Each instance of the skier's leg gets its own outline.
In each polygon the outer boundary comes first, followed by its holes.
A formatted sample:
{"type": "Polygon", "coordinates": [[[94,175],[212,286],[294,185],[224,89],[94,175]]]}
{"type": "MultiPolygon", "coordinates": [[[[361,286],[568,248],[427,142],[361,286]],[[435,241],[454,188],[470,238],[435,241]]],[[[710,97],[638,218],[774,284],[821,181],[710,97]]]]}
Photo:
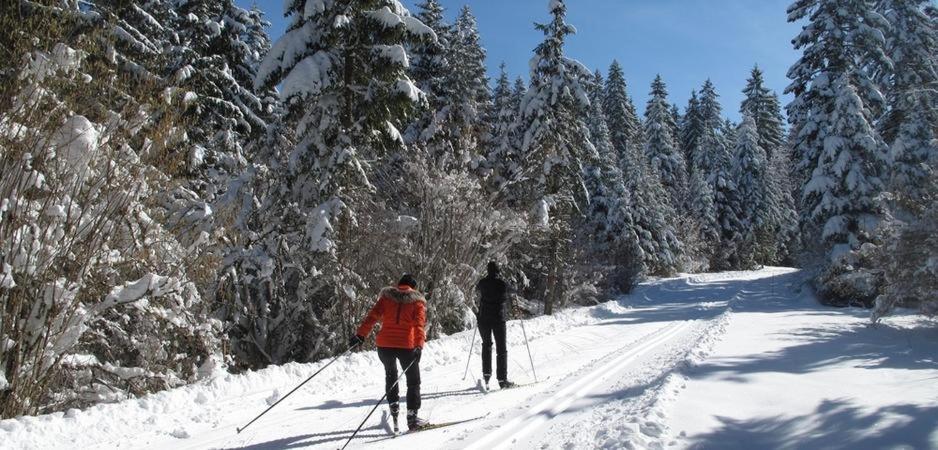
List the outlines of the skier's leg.
{"type": "Polygon", "coordinates": [[[502,321],[495,323],[492,329],[494,336],[496,351],[497,373],[497,380],[501,383],[507,381],[507,355],[506,332],[506,322],[502,321]]]}
{"type": "Polygon", "coordinates": [[[404,367],[410,366],[405,374],[407,387],[407,406],[408,410],[419,410],[421,406],[420,384],[421,384],[419,364],[420,358],[419,354],[404,350],[407,353],[402,357],[401,362],[404,367]]]}
{"type": "Polygon", "coordinates": [[[487,385],[492,373],[492,331],[493,331],[491,325],[480,320],[478,328],[482,342],[482,352],[481,352],[483,379],[487,385]]]}
{"type": "Polygon", "coordinates": [[[393,416],[399,411],[399,390],[396,383],[398,376],[396,350],[392,349],[379,347],[377,350],[378,356],[384,367],[385,371],[385,387],[387,395],[387,399],[393,416]]]}
{"type": "Polygon", "coordinates": [[[407,369],[405,374],[407,385],[407,420],[409,430],[418,430],[429,423],[417,415],[421,405],[420,390],[420,377],[419,366],[420,354],[412,351],[401,349],[399,355],[402,365],[407,369]]]}

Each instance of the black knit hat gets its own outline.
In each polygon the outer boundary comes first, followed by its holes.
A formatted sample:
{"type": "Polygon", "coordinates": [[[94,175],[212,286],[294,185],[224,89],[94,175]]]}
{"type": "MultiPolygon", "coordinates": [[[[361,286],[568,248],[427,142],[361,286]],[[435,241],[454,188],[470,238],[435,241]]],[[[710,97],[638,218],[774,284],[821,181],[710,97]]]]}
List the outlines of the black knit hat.
{"type": "Polygon", "coordinates": [[[406,285],[412,287],[410,288],[416,289],[417,285],[417,283],[413,276],[409,274],[404,274],[401,278],[398,283],[398,286],[406,285]]]}
{"type": "Polygon", "coordinates": [[[487,266],[487,270],[489,274],[499,274],[500,270],[499,267],[495,261],[490,261],[487,266]]]}

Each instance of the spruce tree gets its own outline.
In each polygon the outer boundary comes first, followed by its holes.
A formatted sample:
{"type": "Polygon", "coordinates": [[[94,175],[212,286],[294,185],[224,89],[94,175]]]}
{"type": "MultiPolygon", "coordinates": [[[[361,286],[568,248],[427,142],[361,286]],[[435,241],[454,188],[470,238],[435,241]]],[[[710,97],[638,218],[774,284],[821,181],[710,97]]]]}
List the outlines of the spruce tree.
{"type": "MultiPolygon", "coordinates": [[[[766,249],[762,247],[763,243],[757,239],[770,226],[768,188],[767,183],[768,161],[765,152],[759,144],[758,128],[754,117],[747,111],[743,117],[743,121],[738,130],[735,149],[735,156],[733,164],[733,176],[739,201],[738,216],[742,231],[738,234],[737,251],[741,267],[753,268],[760,257],[765,255],[766,249]]],[[[768,245],[774,245],[773,241],[768,245]]]]}
{"type": "Polygon", "coordinates": [[[464,168],[470,164],[474,167],[481,162],[482,153],[479,149],[485,133],[484,115],[491,109],[491,94],[485,66],[486,53],[481,44],[476,20],[467,4],[461,10],[454,25],[448,55],[450,70],[446,82],[451,92],[450,106],[452,121],[457,128],[458,142],[454,144],[455,154],[455,162],[464,168]]]}
{"type": "Polygon", "coordinates": [[[883,214],[875,199],[884,188],[882,178],[885,156],[885,145],[873,126],[874,112],[881,109],[883,101],[869,73],[870,68],[889,64],[882,47],[882,30],[886,25],[882,17],[874,11],[870,2],[863,0],[797,0],[789,8],[789,21],[808,19],[808,23],[792,43],[804,53],[787,74],[793,81],[786,91],[796,96],[788,107],[789,119],[798,131],[794,144],[799,166],[806,180],[802,195],[802,225],[810,239],[808,244],[824,249],[818,286],[821,296],[834,303],[849,302],[871,303],[879,282],[864,260],[883,214]]]}
{"type": "Polygon", "coordinates": [[[686,107],[685,112],[679,125],[679,140],[681,148],[688,166],[688,174],[693,173],[694,169],[693,156],[693,152],[697,145],[699,139],[703,132],[704,127],[700,111],[698,95],[696,91],[692,91],[686,107]]]}
{"type": "Polygon", "coordinates": [[[635,280],[636,276],[644,270],[638,239],[633,231],[630,200],[619,164],[619,159],[612,144],[602,105],[602,75],[596,71],[590,91],[590,110],[587,120],[591,141],[597,150],[597,158],[584,166],[584,181],[590,200],[581,226],[584,232],[579,234],[583,239],[590,267],[598,267],[603,274],[607,285],[621,292],[628,292],[635,280]]]}
{"type": "Polygon", "coordinates": [[[611,134],[611,139],[614,146],[620,153],[620,159],[627,149],[642,148],[636,142],[640,132],[640,123],[636,115],[634,106],[627,92],[626,83],[621,65],[614,60],[609,69],[604,91],[603,106],[608,122],[611,134]]]}
{"type": "Polygon", "coordinates": [[[764,86],[764,79],[763,72],[756,66],[752,70],[746,86],[743,91],[744,99],[740,108],[740,113],[744,115],[748,114],[754,119],[757,129],[760,147],[767,153],[769,160],[777,148],[783,144],[784,140],[783,118],[777,96],[764,86]]]}
{"type": "Polygon", "coordinates": [[[886,34],[885,52],[893,59],[893,70],[883,70],[879,80],[885,88],[887,100],[887,114],[878,122],[878,128],[889,146],[890,189],[900,197],[900,202],[921,197],[928,178],[925,164],[938,162],[938,145],[934,141],[938,128],[938,74],[938,28],[926,13],[927,0],[887,0],[880,3],[880,9],[890,24],[886,34]]]}
{"type": "Polygon", "coordinates": [[[362,315],[367,306],[358,298],[364,283],[359,246],[369,244],[355,237],[356,228],[379,218],[381,195],[399,184],[395,155],[402,155],[403,143],[402,130],[415,106],[427,100],[407,74],[410,61],[404,46],[433,37],[433,31],[414,17],[396,0],[373,0],[350,3],[333,0],[289,0],[284,7],[292,20],[285,34],[277,40],[259,68],[256,84],[260,89],[281,86],[281,97],[286,109],[284,122],[294,130],[296,142],[272,177],[278,179],[276,204],[269,208],[271,221],[267,226],[276,241],[267,247],[271,259],[282,269],[257,282],[271,287],[257,299],[271,306],[262,309],[249,328],[260,348],[244,349],[255,354],[275,350],[280,360],[326,353],[337,347],[324,323],[345,323],[347,317],[362,315]]]}
{"type": "Polygon", "coordinates": [[[699,171],[711,186],[717,222],[720,228],[720,242],[711,258],[711,267],[718,269],[738,268],[736,254],[737,244],[743,231],[739,218],[740,202],[732,172],[732,160],[728,143],[723,131],[726,125],[722,116],[722,109],[714,85],[707,79],[701,90],[698,109],[702,126],[701,133],[692,152],[692,171],[699,171]]]}
{"type": "Polygon", "coordinates": [[[646,139],[644,153],[650,164],[654,174],[658,176],[669,194],[671,205],[676,208],[683,204],[684,195],[686,188],[686,165],[682,154],[675,141],[674,131],[676,127],[671,110],[668,103],[666,86],[659,75],[653,82],[651,88],[651,96],[646,107],[645,113],[644,134],[646,139]]]}
{"type": "Polygon", "coordinates": [[[526,178],[530,180],[525,188],[528,202],[543,229],[547,254],[545,258],[546,284],[545,313],[551,314],[554,306],[561,303],[565,287],[562,282],[570,256],[571,224],[577,203],[581,203],[584,196],[581,163],[594,158],[595,150],[589,140],[589,131],[582,119],[586,117],[589,105],[587,86],[592,75],[582,64],[565,56],[564,45],[566,37],[574,33],[574,28],[566,23],[566,6],[563,0],[554,0],[550,5],[551,23],[535,25],[546,37],[537,47],[531,62],[531,85],[522,102],[520,112],[522,142],[520,147],[525,163],[526,178]]]}

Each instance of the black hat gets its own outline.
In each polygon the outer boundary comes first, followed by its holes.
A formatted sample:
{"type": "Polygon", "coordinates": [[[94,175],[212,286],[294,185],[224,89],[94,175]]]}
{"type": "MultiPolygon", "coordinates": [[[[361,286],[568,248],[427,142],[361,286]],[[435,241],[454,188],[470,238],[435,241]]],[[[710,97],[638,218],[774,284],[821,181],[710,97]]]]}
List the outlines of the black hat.
{"type": "Polygon", "coordinates": [[[499,267],[495,261],[490,261],[487,266],[487,270],[489,274],[498,274],[500,271],[499,267]]]}
{"type": "Polygon", "coordinates": [[[414,289],[416,289],[417,285],[417,283],[413,276],[409,274],[404,274],[401,278],[398,283],[398,286],[405,285],[409,286],[414,289]]]}

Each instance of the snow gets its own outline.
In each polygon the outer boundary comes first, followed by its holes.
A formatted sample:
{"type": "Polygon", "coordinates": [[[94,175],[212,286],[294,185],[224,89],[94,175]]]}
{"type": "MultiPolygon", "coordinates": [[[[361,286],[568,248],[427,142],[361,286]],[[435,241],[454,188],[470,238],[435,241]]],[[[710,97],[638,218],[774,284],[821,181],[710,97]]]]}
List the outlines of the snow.
{"type": "Polygon", "coordinates": [[[429,37],[434,41],[439,40],[434,30],[428,26],[424,24],[418,19],[412,16],[407,16],[402,19],[408,32],[416,36],[429,37]]]}
{"type": "Polygon", "coordinates": [[[307,57],[297,63],[284,80],[283,84],[283,88],[280,95],[282,99],[288,99],[295,96],[305,95],[314,96],[319,94],[326,86],[329,81],[330,73],[332,69],[331,61],[328,54],[324,52],[318,52],[315,54],[307,57]]]}
{"type": "Polygon", "coordinates": [[[397,81],[395,88],[396,92],[403,95],[408,98],[411,102],[418,103],[422,97],[423,93],[411,80],[407,79],[402,79],[397,81]]]}
{"type": "MultiPolygon", "coordinates": [[[[422,415],[435,422],[491,414],[477,421],[368,445],[372,448],[507,448],[532,449],[603,448],[851,448],[938,448],[935,420],[938,408],[932,382],[938,374],[932,347],[938,335],[935,322],[902,312],[871,328],[866,310],[825,308],[801,290],[807,275],[794,269],[766,268],[760,271],[681,276],[644,282],[632,294],[592,307],[566,310],[524,322],[539,383],[485,394],[476,387],[479,370],[479,346],[473,330],[429,341],[421,359],[423,402],[422,415]],[[475,340],[467,377],[463,377],[468,349],[475,340]]],[[[0,448],[338,448],[381,396],[384,375],[373,350],[344,356],[240,434],[235,431],[327,363],[289,364],[237,375],[222,374],[190,386],[78,411],[0,421],[0,448]]],[[[509,377],[520,384],[534,381],[519,321],[508,323],[509,377]]],[[[386,436],[387,419],[384,406],[368,420],[351,447],[386,436]]]]}
{"type": "Polygon", "coordinates": [[[78,115],[69,117],[56,133],[55,138],[56,151],[63,156],[70,170],[74,173],[82,173],[89,163],[94,152],[98,146],[99,134],[92,123],[83,116],[78,115]]]}
{"type": "Polygon", "coordinates": [[[404,21],[400,15],[394,13],[386,6],[378,10],[374,11],[370,11],[365,14],[382,25],[386,28],[393,28],[404,24],[404,21]]]}
{"type": "Polygon", "coordinates": [[[398,65],[405,68],[410,66],[409,60],[406,51],[402,45],[375,45],[373,49],[377,55],[389,61],[391,64],[398,65]]]}

